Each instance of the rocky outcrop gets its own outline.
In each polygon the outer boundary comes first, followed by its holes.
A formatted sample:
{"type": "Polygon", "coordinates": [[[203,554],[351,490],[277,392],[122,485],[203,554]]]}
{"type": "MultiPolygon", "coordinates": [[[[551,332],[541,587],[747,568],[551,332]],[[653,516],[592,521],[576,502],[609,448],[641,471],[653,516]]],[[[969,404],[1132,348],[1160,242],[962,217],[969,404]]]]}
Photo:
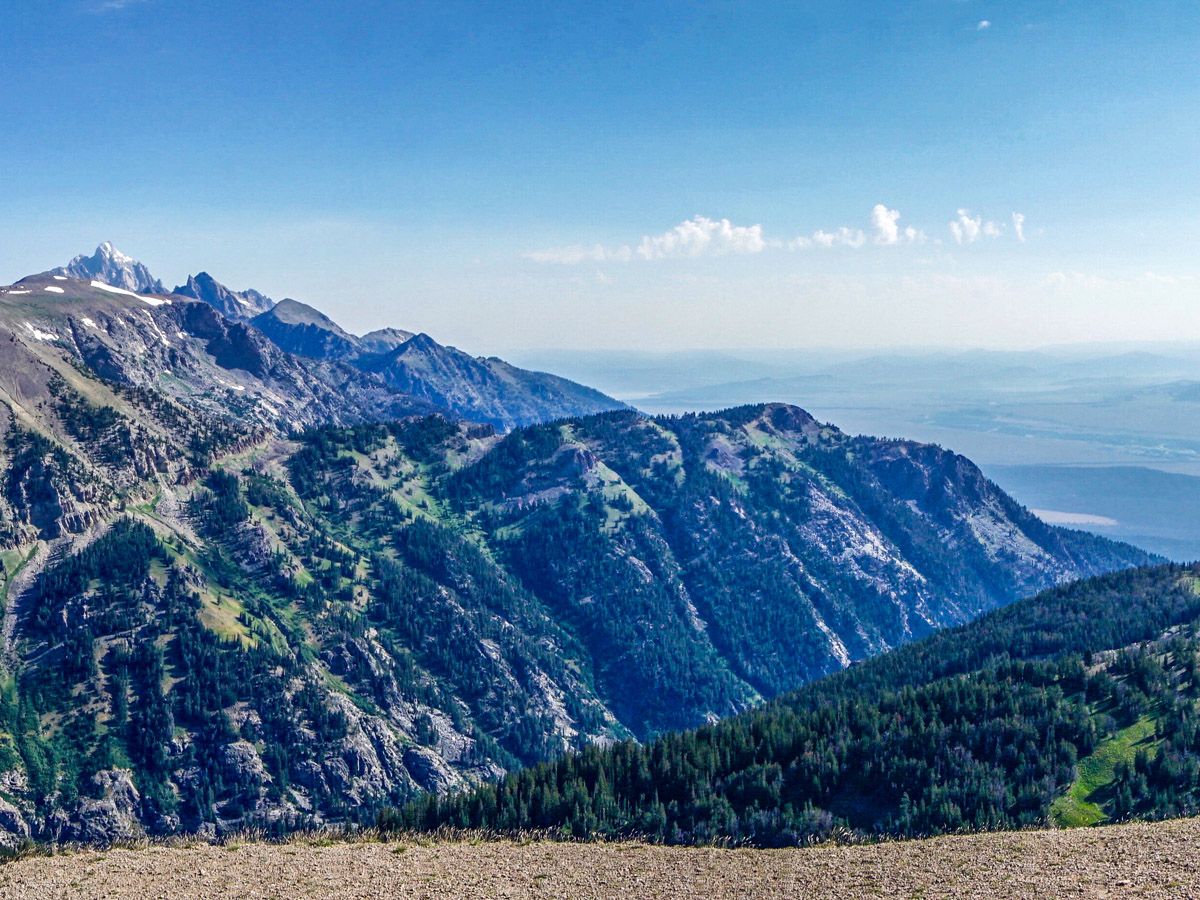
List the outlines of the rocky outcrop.
{"type": "Polygon", "coordinates": [[[72,809],[54,811],[46,822],[44,829],[47,837],[59,843],[75,843],[91,845],[108,845],[120,840],[129,840],[146,835],[141,820],[141,798],[128,770],[112,769],[99,772],[92,778],[95,796],[81,798],[72,809]]]}
{"type": "Polygon", "coordinates": [[[31,837],[31,829],[26,819],[19,809],[5,799],[0,798],[0,850],[14,850],[31,837]]]}

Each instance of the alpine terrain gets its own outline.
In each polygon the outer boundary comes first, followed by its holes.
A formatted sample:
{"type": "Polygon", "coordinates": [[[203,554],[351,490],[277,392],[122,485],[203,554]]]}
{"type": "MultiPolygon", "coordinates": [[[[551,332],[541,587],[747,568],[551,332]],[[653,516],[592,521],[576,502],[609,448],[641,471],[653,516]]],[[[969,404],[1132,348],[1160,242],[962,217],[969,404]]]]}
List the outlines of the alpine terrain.
{"type": "MultiPolygon", "coordinates": [[[[840,685],[882,670],[852,664],[1069,580],[1154,561],[1136,548],[1044,524],[997,489],[970,461],[938,447],[847,435],[792,406],[766,404],[677,418],[644,416],[578,384],[469,355],[397,329],[355,337],[307,305],[224,288],[202,273],[168,296],[139,264],[103,244],[94,256],[0,290],[0,545],[4,678],[0,685],[0,829],[6,840],[105,841],[145,834],[219,834],[250,825],[277,830],[331,822],[362,822],[399,807],[422,821],[469,818],[467,805],[419,806],[419,797],[460,793],[576,750],[597,766],[611,754],[660,753],[659,734],[708,724],[725,735],[793,707],[762,703],[850,666],[840,685]]],[[[843,765],[838,743],[812,764],[811,804],[771,819],[775,794],[757,794],[759,781],[779,787],[784,765],[751,740],[726,766],[756,765],[711,834],[775,835],[803,814],[816,823],[862,801],[893,828],[888,798],[863,800],[825,773],[843,765]],[[743,825],[745,803],[765,811],[762,825],[743,825]]],[[[1079,709],[1062,735],[1083,757],[1106,732],[1079,709]]],[[[571,804],[538,806],[537,822],[567,825],[563,810],[607,796],[594,783],[572,787],[571,804]]],[[[631,793],[605,827],[621,831],[643,812],[663,818],[645,796],[631,793]]],[[[663,793],[666,838],[699,834],[663,793]]],[[[1054,750],[1052,773],[1067,782],[1067,751],[1054,750]]],[[[1122,633],[1114,647],[1159,635],[1122,633]]],[[[494,822],[519,828],[524,813],[494,822]]],[[[1066,662],[1037,676],[1049,684],[1066,662]]]]}

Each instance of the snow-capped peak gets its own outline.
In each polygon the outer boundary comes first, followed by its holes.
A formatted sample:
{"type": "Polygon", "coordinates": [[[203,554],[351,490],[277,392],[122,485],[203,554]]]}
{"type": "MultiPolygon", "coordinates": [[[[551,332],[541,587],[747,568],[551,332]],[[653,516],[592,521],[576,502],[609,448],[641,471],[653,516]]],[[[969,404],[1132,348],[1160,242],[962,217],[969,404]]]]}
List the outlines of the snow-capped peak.
{"type": "Polygon", "coordinates": [[[97,254],[104,256],[116,263],[136,263],[136,260],[120,251],[109,241],[103,241],[97,249],[97,254]]]}
{"type": "Polygon", "coordinates": [[[153,276],[145,265],[119,250],[108,240],[98,246],[94,254],[88,256],[81,254],[72,259],[67,265],[51,270],[49,274],[69,276],[83,280],[94,280],[132,292],[156,294],[164,294],[165,290],[161,282],[153,276]]]}

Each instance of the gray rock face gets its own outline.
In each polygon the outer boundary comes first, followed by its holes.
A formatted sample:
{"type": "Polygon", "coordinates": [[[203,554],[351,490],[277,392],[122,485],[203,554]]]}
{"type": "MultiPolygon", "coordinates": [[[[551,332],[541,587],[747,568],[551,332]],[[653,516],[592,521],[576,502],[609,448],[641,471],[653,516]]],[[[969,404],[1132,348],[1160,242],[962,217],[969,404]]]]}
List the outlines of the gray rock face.
{"type": "Polygon", "coordinates": [[[413,747],[404,752],[404,764],[414,779],[423,790],[443,794],[461,785],[461,778],[430,748],[413,747]]]}
{"type": "Polygon", "coordinates": [[[23,840],[29,838],[31,834],[30,826],[20,811],[13,805],[0,797],[0,846],[11,848],[17,845],[23,840]]]}
{"type": "Polygon", "coordinates": [[[144,264],[116,249],[110,241],[100,245],[92,256],[79,255],[72,259],[67,265],[50,270],[50,275],[61,275],[86,280],[97,280],[112,286],[139,293],[164,294],[165,289],[161,281],[155,278],[144,264]]]}
{"type": "Polygon", "coordinates": [[[218,282],[205,271],[194,276],[190,276],[185,284],[175,288],[173,294],[197,299],[210,305],[227,317],[235,319],[249,319],[270,310],[275,304],[272,299],[253,289],[235,291],[218,282]]]}
{"type": "Polygon", "coordinates": [[[145,831],[140,820],[141,799],[128,770],[112,769],[99,772],[92,778],[100,798],[88,797],[82,798],[70,813],[59,811],[51,815],[46,829],[50,837],[57,842],[93,845],[107,845],[117,841],[143,836],[145,831]]]}
{"type": "Polygon", "coordinates": [[[271,778],[256,748],[248,741],[242,740],[229,744],[224,748],[223,761],[230,777],[237,783],[260,786],[270,782],[271,778]]]}

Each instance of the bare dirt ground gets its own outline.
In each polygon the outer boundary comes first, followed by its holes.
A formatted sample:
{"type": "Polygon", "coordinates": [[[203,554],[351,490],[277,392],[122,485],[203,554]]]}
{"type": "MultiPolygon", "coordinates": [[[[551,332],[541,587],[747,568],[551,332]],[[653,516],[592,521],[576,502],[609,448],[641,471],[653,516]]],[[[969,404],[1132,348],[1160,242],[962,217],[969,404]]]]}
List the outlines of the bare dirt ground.
{"type": "Polygon", "coordinates": [[[0,867],[0,898],[297,898],[714,897],[795,897],[799,898],[938,897],[1068,898],[1073,897],[1200,897],[1200,819],[1099,828],[954,837],[864,846],[834,846],[772,851],[668,848],[626,843],[599,845],[495,841],[418,842],[408,839],[380,843],[297,840],[281,845],[256,844],[94,851],[26,858],[0,867]]]}

